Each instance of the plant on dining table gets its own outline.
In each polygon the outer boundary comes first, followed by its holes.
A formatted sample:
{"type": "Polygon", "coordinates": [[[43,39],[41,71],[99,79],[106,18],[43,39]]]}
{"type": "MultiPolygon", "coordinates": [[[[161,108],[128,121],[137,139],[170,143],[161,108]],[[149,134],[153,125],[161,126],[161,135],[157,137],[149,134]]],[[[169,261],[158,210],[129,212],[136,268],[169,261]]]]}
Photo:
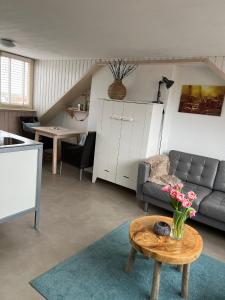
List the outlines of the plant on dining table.
{"type": "Polygon", "coordinates": [[[173,186],[169,185],[165,185],[161,190],[169,194],[171,201],[171,205],[173,208],[173,222],[171,230],[171,237],[178,240],[182,238],[184,233],[184,224],[186,220],[189,216],[191,218],[196,215],[196,211],[192,206],[193,202],[197,197],[197,195],[192,191],[187,192],[189,193],[183,193],[183,185],[182,183],[178,183],[173,186]]]}

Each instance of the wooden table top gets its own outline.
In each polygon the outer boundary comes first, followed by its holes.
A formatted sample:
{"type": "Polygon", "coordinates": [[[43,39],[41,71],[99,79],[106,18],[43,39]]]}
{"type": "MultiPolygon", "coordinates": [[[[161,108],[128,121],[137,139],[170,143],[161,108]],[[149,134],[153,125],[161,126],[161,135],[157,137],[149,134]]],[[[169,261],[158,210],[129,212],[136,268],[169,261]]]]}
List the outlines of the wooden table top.
{"type": "Polygon", "coordinates": [[[44,127],[40,126],[41,127],[33,127],[33,129],[40,133],[45,133],[56,136],[62,136],[69,135],[67,136],[74,135],[83,133],[85,133],[77,130],[69,129],[63,127],[57,126],[44,127]]]}
{"type": "Polygon", "coordinates": [[[166,222],[171,225],[172,223],[172,218],[165,217],[161,216],[146,216],[134,220],[130,225],[130,231],[129,235],[131,244],[137,251],[142,252],[144,256],[152,258],[160,262],[170,264],[175,264],[179,265],[188,264],[196,260],[200,255],[202,251],[203,245],[202,237],[200,235],[195,229],[185,224],[184,235],[183,239],[179,240],[175,240],[167,236],[160,236],[156,235],[153,231],[153,227],[155,222],[162,221],[166,222]]]}

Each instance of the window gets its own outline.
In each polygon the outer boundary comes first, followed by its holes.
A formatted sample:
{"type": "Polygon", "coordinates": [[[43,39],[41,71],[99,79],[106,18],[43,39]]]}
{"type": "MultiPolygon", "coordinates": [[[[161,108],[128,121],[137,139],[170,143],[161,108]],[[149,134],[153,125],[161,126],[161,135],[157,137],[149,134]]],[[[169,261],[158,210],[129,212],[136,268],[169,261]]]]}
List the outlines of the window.
{"type": "Polygon", "coordinates": [[[4,52],[0,52],[0,108],[9,107],[22,108],[32,108],[32,94],[33,62],[31,59],[4,52]]]}

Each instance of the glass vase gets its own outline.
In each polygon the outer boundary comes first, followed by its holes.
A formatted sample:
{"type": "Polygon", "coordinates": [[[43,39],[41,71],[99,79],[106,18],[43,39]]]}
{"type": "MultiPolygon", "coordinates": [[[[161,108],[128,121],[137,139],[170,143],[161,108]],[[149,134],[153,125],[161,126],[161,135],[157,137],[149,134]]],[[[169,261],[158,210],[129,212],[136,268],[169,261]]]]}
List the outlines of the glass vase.
{"type": "Polygon", "coordinates": [[[173,220],[171,230],[171,235],[170,233],[171,238],[176,239],[174,240],[179,240],[183,238],[184,234],[184,230],[185,222],[182,212],[178,211],[175,211],[173,215],[173,220]]]}

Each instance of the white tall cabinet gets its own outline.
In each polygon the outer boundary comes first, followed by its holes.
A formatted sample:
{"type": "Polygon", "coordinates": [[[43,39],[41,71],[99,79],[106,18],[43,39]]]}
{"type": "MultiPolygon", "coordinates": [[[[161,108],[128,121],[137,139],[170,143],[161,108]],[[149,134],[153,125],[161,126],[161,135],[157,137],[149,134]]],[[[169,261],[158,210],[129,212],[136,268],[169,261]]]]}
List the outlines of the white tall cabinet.
{"type": "Polygon", "coordinates": [[[126,187],[131,189],[136,190],[138,170],[138,165],[141,160],[150,156],[157,154],[159,143],[159,138],[163,109],[163,105],[157,104],[115,100],[101,99],[99,101],[97,125],[97,134],[95,154],[93,174],[92,180],[94,183],[98,177],[106,180],[126,187]]]}

